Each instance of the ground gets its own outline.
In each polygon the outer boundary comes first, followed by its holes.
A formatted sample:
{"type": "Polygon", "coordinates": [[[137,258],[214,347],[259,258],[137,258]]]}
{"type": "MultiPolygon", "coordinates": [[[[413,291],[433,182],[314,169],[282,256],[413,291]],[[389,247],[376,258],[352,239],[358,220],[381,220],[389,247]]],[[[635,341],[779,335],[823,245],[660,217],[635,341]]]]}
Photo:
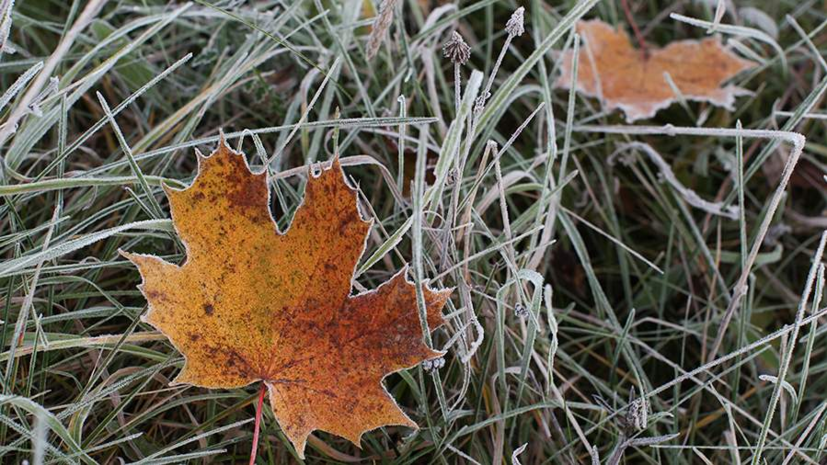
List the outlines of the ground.
{"type": "MultiPolygon", "coordinates": [[[[392,425],[365,433],[358,448],[344,438],[318,431],[307,440],[306,463],[652,463],[824,463],[827,453],[827,366],[824,305],[825,155],[825,4],[817,1],[499,0],[304,0],[298,1],[0,0],[0,197],[0,460],[4,463],[245,463],[250,460],[259,388],[211,389],[171,384],[185,360],[165,336],[140,319],[148,311],[137,270],[118,250],[158,255],[170,263],[182,263],[186,253],[173,228],[163,186],[185,188],[197,173],[196,149],[209,154],[221,138],[245,153],[251,168],[268,171],[272,215],[284,232],[302,199],[308,171],[338,155],[351,184],[359,189],[360,212],[374,223],[353,279],[353,294],[374,288],[410,264],[409,280],[454,289],[430,344],[445,356],[386,377],[384,386],[419,429],[392,425]],[[681,98],[630,125],[622,110],[604,109],[601,99],[558,86],[567,50],[589,47],[572,33],[578,20],[599,19],[628,33],[635,53],[645,54],[679,40],[717,38],[733,53],[756,64],[723,84],[743,88],[728,108],[681,98]]],[[[255,461],[260,464],[294,463],[300,459],[271,410],[265,406],[255,461]]]]}

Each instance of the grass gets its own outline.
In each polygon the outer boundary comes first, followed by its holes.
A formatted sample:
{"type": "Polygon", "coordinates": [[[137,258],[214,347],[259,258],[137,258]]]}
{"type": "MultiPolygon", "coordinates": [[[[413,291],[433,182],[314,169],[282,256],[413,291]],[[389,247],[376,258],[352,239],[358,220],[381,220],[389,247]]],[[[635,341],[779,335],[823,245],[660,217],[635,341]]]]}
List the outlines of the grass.
{"type": "MultiPolygon", "coordinates": [[[[734,112],[684,100],[633,126],[620,113],[602,111],[599,102],[555,87],[561,51],[584,46],[571,32],[576,19],[597,17],[632,30],[620,0],[492,1],[347,0],[167,2],[160,0],[0,1],[0,153],[2,164],[0,198],[0,460],[4,463],[239,463],[249,460],[258,390],[210,390],[169,384],[184,362],[168,340],[138,319],[146,310],[137,272],[116,250],[156,253],[175,263],[185,259],[160,185],[186,186],[195,174],[194,149],[211,152],[223,130],[228,141],[270,172],[274,213],[283,231],[302,197],[307,166],[341,152],[346,172],[359,184],[362,207],[376,222],[354,280],[356,289],[373,289],[408,262],[414,278],[457,288],[444,312],[449,324],[433,334],[433,345],[448,351],[441,369],[413,368],[385,379],[390,392],[421,429],[385,427],[364,435],[360,450],[343,439],[317,431],[307,446],[307,463],[581,463],[818,464],[827,461],[827,362],[824,327],[825,167],[825,114],[818,112],[827,86],[824,46],[827,16],[820,1],[753,0],[715,16],[722,2],[629,0],[630,12],[651,47],[716,31],[758,66],[733,80],[753,93],[738,98],[734,112]],[[442,56],[441,46],[456,29],[471,46],[470,61],[457,67],[442,56]],[[525,7],[525,34],[518,35],[505,25],[518,6],[525,7]],[[388,31],[383,41],[369,38],[375,16],[388,31]]],[[[266,406],[256,463],[294,463],[298,458],[266,406]]]]}

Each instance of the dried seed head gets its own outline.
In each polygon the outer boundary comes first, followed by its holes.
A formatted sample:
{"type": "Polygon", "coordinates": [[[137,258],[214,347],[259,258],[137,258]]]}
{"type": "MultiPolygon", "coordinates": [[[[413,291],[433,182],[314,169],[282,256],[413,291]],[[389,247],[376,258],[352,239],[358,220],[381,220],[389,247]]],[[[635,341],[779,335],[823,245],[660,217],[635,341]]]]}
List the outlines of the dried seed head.
{"type": "Polygon", "coordinates": [[[636,432],[645,430],[648,425],[648,404],[645,398],[642,396],[635,399],[631,400],[626,413],[625,422],[628,428],[636,432]]]}
{"type": "Polygon", "coordinates": [[[450,59],[452,63],[463,65],[470,59],[470,47],[464,40],[460,34],[455,31],[451,34],[451,38],[443,45],[443,51],[444,57],[450,59]]]}
{"type": "Polygon", "coordinates": [[[512,15],[506,24],[505,30],[511,37],[520,36],[524,33],[524,14],[525,10],[524,7],[519,7],[512,15]]]}

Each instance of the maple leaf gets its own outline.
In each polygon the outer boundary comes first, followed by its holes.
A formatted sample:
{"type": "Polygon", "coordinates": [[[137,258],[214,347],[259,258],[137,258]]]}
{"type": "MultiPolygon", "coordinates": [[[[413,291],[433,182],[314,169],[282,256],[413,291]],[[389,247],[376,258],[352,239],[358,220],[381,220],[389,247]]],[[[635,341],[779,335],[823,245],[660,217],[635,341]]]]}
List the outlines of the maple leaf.
{"type": "MultiPolygon", "coordinates": [[[[353,271],[364,250],[371,222],[363,220],[358,210],[356,192],[347,183],[337,157],[318,177],[309,172],[304,199],[287,231],[281,235],[271,215],[266,173],[252,174],[243,154],[234,152],[222,142],[209,158],[198,155],[198,174],[190,187],[181,191],[165,187],[175,228],[186,246],[187,261],[179,267],[154,256],[121,252],[138,267],[143,279],[140,288],[150,307],[143,319],[163,333],[185,357],[185,366],[172,384],[188,384],[209,388],[239,388],[261,380],[266,385],[273,411],[284,432],[302,458],[308,434],[317,429],[349,439],[358,446],[363,432],[387,425],[418,426],[404,414],[381,383],[386,375],[443,355],[425,346],[417,307],[415,286],[406,279],[407,267],[373,291],[350,296],[353,271]]],[[[429,329],[442,325],[441,311],[452,290],[435,291],[423,285],[429,329]]]]}
{"type": "MultiPolygon", "coordinates": [[[[599,20],[578,22],[577,29],[585,41],[579,52],[578,63],[577,90],[588,96],[599,98],[607,112],[620,107],[629,122],[654,116],[658,110],[666,108],[678,99],[667,78],[666,73],[686,100],[704,101],[732,110],[736,95],[743,93],[742,89],[731,85],[720,87],[724,82],[742,71],[755,66],[753,62],[740,58],[723,46],[717,37],[707,38],[700,41],[688,40],[674,42],[661,49],[651,49],[648,57],[633,47],[627,34],[599,20]]],[[[573,59],[573,51],[569,50],[562,55],[561,75],[556,82],[557,87],[570,88],[573,59]]]]}

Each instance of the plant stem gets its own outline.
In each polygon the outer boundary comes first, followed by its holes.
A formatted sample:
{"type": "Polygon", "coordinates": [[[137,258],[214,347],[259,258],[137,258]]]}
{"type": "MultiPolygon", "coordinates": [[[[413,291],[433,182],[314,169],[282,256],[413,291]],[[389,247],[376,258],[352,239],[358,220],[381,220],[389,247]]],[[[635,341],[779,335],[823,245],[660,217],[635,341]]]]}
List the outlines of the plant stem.
{"type": "Polygon", "coordinates": [[[644,59],[648,59],[649,55],[649,51],[642,34],[634,18],[628,3],[628,0],[621,0],[622,7],[624,11],[625,16],[631,27],[643,55],[644,59]]]}
{"type": "MultiPolygon", "coordinates": [[[[483,108],[487,100],[490,96],[490,92],[496,75],[513,38],[513,36],[509,34],[506,38],[504,45],[501,49],[491,73],[488,78],[485,88],[481,95],[483,108]]],[[[475,114],[474,118],[477,119],[479,116],[475,114]]]]}
{"type": "Polygon", "coordinates": [[[454,75],[455,97],[455,114],[459,114],[459,109],[461,102],[461,71],[459,63],[454,63],[454,75]]]}
{"type": "Polygon", "coordinates": [[[253,441],[249,464],[254,465],[256,459],[259,437],[263,403],[266,391],[266,384],[262,381],[261,384],[256,411],[253,441]]]}

